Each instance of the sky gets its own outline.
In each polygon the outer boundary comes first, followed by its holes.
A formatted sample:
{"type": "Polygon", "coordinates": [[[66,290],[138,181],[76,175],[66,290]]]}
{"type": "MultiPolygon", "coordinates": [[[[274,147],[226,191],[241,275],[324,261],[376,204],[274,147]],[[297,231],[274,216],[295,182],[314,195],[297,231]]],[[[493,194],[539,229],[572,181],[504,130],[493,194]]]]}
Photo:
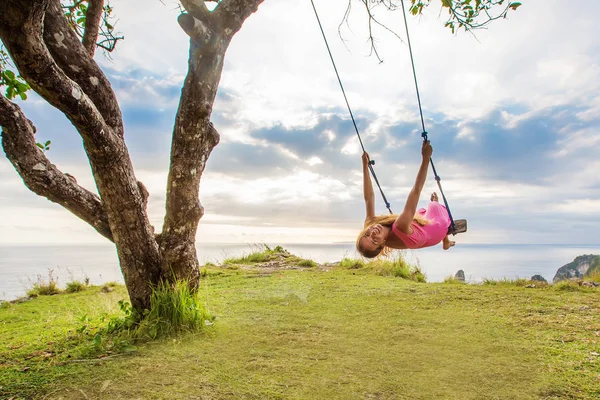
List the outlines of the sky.
{"type": "MultiPolygon", "coordinates": [[[[433,157],[454,217],[468,219],[469,232],[456,237],[457,243],[600,244],[600,158],[600,39],[596,25],[600,12],[600,1],[586,0],[568,6],[557,0],[525,0],[517,11],[477,32],[452,34],[444,25],[447,17],[436,0],[419,17],[409,16],[408,22],[426,129],[433,147],[433,157]]],[[[206,211],[197,234],[197,242],[226,243],[328,243],[353,241],[364,222],[360,146],[309,0],[265,0],[233,39],[227,54],[212,119],[222,139],[211,155],[201,181],[200,200],[206,211]]],[[[376,16],[399,34],[403,41],[379,28],[375,33],[382,64],[369,54],[365,16],[358,0],[350,0],[353,7],[349,22],[340,26],[349,0],[314,0],[366,149],[376,162],[375,170],[393,210],[400,213],[420,164],[421,124],[401,11],[376,10],[376,16]]],[[[114,0],[116,28],[125,38],[109,57],[98,51],[96,57],[116,92],[123,113],[126,139],[137,176],[150,190],[149,215],[158,232],[162,225],[172,126],[187,65],[189,40],[177,24],[178,4],[170,0],[114,0]]],[[[3,153],[0,157],[0,243],[103,243],[105,239],[65,209],[29,191],[3,153]]],[[[20,106],[37,127],[37,141],[53,141],[47,157],[89,189],[96,190],[78,134],[65,117],[34,94],[20,106]]],[[[426,206],[430,193],[437,189],[431,169],[419,205],[426,206]]],[[[388,212],[377,193],[376,212],[388,212]]]]}

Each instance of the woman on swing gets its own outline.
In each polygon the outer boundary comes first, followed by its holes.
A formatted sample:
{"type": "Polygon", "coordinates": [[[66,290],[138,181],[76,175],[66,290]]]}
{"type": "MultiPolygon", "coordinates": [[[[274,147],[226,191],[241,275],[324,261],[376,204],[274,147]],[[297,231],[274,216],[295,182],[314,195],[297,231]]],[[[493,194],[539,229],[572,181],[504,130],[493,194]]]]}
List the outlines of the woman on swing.
{"type": "MultiPolygon", "coordinates": [[[[364,195],[366,207],[366,216],[364,228],[357,238],[356,245],[357,250],[364,256],[368,258],[373,258],[379,255],[386,255],[394,249],[414,249],[433,246],[443,242],[443,249],[447,250],[456,244],[449,239],[448,234],[451,228],[451,221],[445,206],[440,204],[436,193],[431,194],[431,200],[426,209],[422,208],[417,211],[417,206],[422,189],[426,180],[429,162],[433,151],[429,141],[424,141],[422,148],[422,161],[413,187],[410,192],[403,210],[399,215],[394,214],[375,216],[375,198],[368,167],[370,160],[368,155],[365,151],[362,156],[364,195]]],[[[466,221],[460,220],[462,226],[455,231],[466,231],[466,221]]]]}

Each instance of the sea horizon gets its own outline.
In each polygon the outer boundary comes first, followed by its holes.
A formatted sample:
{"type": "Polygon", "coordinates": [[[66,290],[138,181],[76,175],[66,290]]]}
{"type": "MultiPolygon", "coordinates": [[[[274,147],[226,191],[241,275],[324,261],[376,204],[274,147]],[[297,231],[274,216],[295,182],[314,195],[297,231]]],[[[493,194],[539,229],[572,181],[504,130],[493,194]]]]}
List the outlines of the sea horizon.
{"type": "MultiPolygon", "coordinates": [[[[446,252],[439,246],[416,250],[401,251],[402,256],[410,263],[419,266],[426,275],[428,282],[439,282],[450,276],[454,276],[458,270],[463,270],[468,282],[475,283],[487,279],[506,279],[529,278],[534,275],[540,275],[550,282],[558,269],[578,256],[586,254],[600,254],[600,244],[560,244],[460,243],[446,252]]],[[[9,301],[25,295],[37,280],[47,281],[50,270],[61,288],[69,281],[89,279],[91,284],[103,284],[109,282],[124,283],[114,244],[110,243],[44,243],[40,244],[16,243],[0,243],[0,300],[9,301]]],[[[219,264],[226,258],[239,257],[261,249],[265,245],[273,248],[279,245],[293,254],[321,263],[337,262],[344,258],[361,258],[355,250],[353,242],[317,243],[197,243],[198,258],[201,264],[212,263],[219,264]]]]}

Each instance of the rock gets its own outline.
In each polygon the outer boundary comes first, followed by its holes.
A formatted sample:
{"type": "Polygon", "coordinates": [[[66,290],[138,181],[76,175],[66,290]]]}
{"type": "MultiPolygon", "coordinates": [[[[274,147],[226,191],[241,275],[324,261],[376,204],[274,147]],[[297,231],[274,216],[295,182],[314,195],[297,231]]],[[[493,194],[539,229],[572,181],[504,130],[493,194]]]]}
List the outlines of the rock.
{"type": "Polygon", "coordinates": [[[108,293],[113,291],[114,289],[112,287],[105,285],[101,288],[101,292],[104,293],[108,293]]]}
{"type": "Polygon", "coordinates": [[[536,285],[532,283],[533,284],[529,284],[524,287],[526,288],[535,288],[536,286],[536,285]]]}
{"type": "Polygon", "coordinates": [[[600,272],[600,255],[582,255],[575,258],[573,262],[567,264],[558,269],[553,279],[553,283],[563,280],[570,279],[580,279],[590,275],[594,272],[600,272]]]}
{"type": "Polygon", "coordinates": [[[463,270],[458,270],[454,277],[457,280],[464,282],[465,280],[465,275],[463,270]]]}
{"type": "Polygon", "coordinates": [[[539,275],[535,274],[537,275],[533,275],[530,280],[533,281],[535,281],[547,283],[547,281],[543,276],[539,275]]]}

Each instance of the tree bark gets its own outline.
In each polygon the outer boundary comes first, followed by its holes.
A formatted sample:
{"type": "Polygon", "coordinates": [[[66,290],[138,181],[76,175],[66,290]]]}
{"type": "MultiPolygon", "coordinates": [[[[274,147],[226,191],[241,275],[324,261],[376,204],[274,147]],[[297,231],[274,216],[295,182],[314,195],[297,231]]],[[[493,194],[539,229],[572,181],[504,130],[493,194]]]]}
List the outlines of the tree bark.
{"type": "Polygon", "coordinates": [[[103,236],[109,240],[113,241],[106,213],[99,197],[95,194],[78,185],[75,179],[69,175],[61,172],[47,158],[44,153],[36,144],[34,126],[24,115],[19,107],[9,101],[4,97],[0,95],[0,124],[3,128],[2,133],[2,146],[9,160],[23,179],[26,186],[35,193],[61,205],[83,220],[87,222],[103,236]]]}

